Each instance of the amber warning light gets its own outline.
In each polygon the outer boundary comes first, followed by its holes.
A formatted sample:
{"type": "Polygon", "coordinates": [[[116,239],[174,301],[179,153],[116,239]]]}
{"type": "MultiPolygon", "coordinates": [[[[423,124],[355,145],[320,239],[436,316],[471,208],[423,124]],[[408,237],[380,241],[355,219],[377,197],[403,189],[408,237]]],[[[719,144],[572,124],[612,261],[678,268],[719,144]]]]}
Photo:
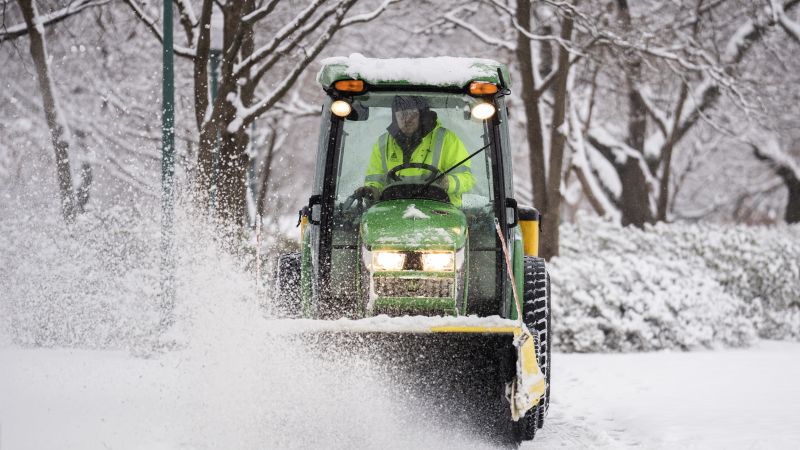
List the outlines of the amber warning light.
{"type": "Polygon", "coordinates": [[[472,95],[490,95],[494,94],[498,92],[498,87],[494,84],[486,82],[477,81],[473,81],[469,86],[469,93],[472,95]]]}
{"type": "Polygon", "coordinates": [[[360,92],[364,91],[364,82],[361,80],[341,80],[334,83],[334,86],[336,90],[344,92],[360,92]]]}

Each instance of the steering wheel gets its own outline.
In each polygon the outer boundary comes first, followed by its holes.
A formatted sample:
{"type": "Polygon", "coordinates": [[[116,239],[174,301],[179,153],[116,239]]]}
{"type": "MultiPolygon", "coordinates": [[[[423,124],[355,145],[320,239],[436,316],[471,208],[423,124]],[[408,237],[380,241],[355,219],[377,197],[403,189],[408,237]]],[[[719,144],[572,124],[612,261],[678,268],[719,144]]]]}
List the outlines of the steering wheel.
{"type": "Polygon", "coordinates": [[[397,182],[401,181],[401,175],[398,175],[397,171],[398,172],[405,169],[413,168],[426,170],[431,173],[425,181],[426,183],[431,181],[437,177],[441,171],[436,167],[430,164],[410,162],[393,167],[387,174],[387,179],[393,182],[397,182]]]}

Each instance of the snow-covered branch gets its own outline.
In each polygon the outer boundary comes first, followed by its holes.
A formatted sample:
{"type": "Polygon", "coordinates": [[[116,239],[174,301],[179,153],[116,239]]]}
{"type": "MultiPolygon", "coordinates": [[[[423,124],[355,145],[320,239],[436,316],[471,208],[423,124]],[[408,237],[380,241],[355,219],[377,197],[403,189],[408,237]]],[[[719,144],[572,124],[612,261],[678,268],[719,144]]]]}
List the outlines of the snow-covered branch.
{"type": "Polygon", "coordinates": [[[328,8],[316,17],[314,21],[306,24],[295,32],[293,37],[276,49],[267,55],[260,61],[260,65],[253,75],[252,71],[250,77],[255,84],[260,82],[261,78],[283,58],[289,55],[291,51],[302,43],[304,39],[319,28],[337,9],[335,5],[328,8]]]}
{"type": "Polygon", "coordinates": [[[597,214],[601,216],[612,216],[616,222],[619,218],[618,209],[613,205],[611,201],[606,195],[599,181],[592,171],[592,167],[588,160],[586,147],[578,114],[574,107],[575,102],[571,100],[570,105],[569,120],[570,126],[569,143],[573,151],[571,163],[571,169],[577,176],[584,193],[597,214]]]}
{"type": "Polygon", "coordinates": [[[774,20],[783,28],[785,32],[797,42],[800,43],[800,24],[790,19],[785,13],[783,5],[779,0],[771,0],[771,7],[774,20]]]}
{"type": "Polygon", "coordinates": [[[279,110],[281,116],[289,115],[295,118],[315,116],[320,115],[320,109],[319,105],[306,102],[306,101],[299,97],[299,93],[294,91],[288,101],[282,101],[275,104],[275,109],[279,110]]]}
{"type": "MultiPolygon", "coordinates": [[[[147,27],[158,40],[163,43],[163,36],[156,19],[149,16],[139,4],[134,0],[123,0],[131,9],[134,13],[147,27]]],[[[184,57],[191,58],[195,57],[195,49],[174,45],[173,47],[175,54],[184,57]]]]}
{"type": "MultiPolygon", "coordinates": [[[[739,26],[729,39],[721,56],[721,63],[727,67],[725,71],[730,71],[732,67],[740,62],[753,44],[763,36],[766,28],[775,23],[769,22],[756,22],[749,18],[739,26]]],[[[703,80],[694,90],[691,96],[692,102],[677,127],[675,136],[676,140],[680,139],[704,113],[711,106],[715,103],[720,94],[720,79],[713,76],[706,76],[703,80]]],[[[800,4],[799,0],[788,0],[781,5],[778,0],[774,0],[775,5],[773,10],[780,8],[780,12],[800,4]]]]}
{"type": "MultiPolygon", "coordinates": [[[[39,16],[41,25],[46,27],[60,22],[88,8],[92,7],[101,6],[107,4],[110,0],[76,0],[71,2],[64,8],[39,16]]],[[[15,38],[28,34],[28,28],[24,22],[19,24],[8,27],[4,27],[0,28],[0,43],[15,38]]]]}
{"type": "Polygon", "coordinates": [[[229,132],[233,132],[250,123],[256,118],[268,110],[278,102],[289,89],[307,66],[322,50],[340,26],[345,14],[357,0],[348,0],[337,6],[334,21],[328,27],[307,50],[305,55],[283,79],[270,94],[249,107],[244,106],[235,94],[231,93],[226,99],[237,107],[236,119],[229,123],[227,128],[229,132]]]}
{"type": "MultiPolygon", "coordinates": [[[[240,63],[234,66],[235,77],[241,77],[256,64],[261,64],[255,74],[250,77],[257,83],[264,74],[278,61],[301,43],[304,38],[317,30],[322,23],[337,11],[340,5],[334,4],[322,10],[313,21],[308,22],[313,15],[317,12],[324,1],[317,1],[312,3],[297,15],[293,21],[281,28],[269,42],[255,51],[240,63]]],[[[346,26],[369,21],[374,19],[381,15],[389,5],[400,0],[385,0],[381,5],[371,12],[350,17],[342,21],[338,28],[346,26]]],[[[254,16],[251,14],[245,17],[254,16]]]]}
{"type": "Polygon", "coordinates": [[[665,137],[669,134],[668,129],[669,127],[668,123],[670,122],[666,114],[655,105],[650,99],[649,91],[647,87],[638,85],[634,88],[636,94],[642,102],[648,113],[655,122],[661,132],[665,137]]]}
{"type": "Polygon", "coordinates": [[[242,17],[242,22],[251,24],[256,22],[262,19],[270,14],[278,4],[279,0],[271,0],[266,4],[261,6],[250,13],[242,17]]]}
{"type": "Polygon", "coordinates": [[[605,130],[599,127],[593,127],[587,132],[588,143],[607,159],[612,165],[619,166],[625,165],[629,158],[633,158],[638,165],[648,187],[649,195],[652,199],[652,193],[657,191],[658,184],[656,179],[650,171],[644,157],[640,152],[614,137],[605,130]]]}
{"type": "MultiPolygon", "coordinates": [[[[301,29],[319,8],[325,0],[313,0],[306,8],[296,15],[294,19],[290,21],[275,33],[272,39],[266,44],[257,49],[251,54],[239,63],[234,65],[233,69],[234,77],[238,77],[245,76],[247,71],[257,63],[272,53],[290,36],[296,31],[301,29]]],[[[323,14],[331,14],[335,8],[327,8],[323,14]]]]}
{"type": "Polygon", "coordinates": [[[755,157],[760,160],[767,162],[776,173],[783,178],[793,178],[800,181],[800,166],[794,160],[781,150],[778,144],[775,140],[771,140],[765,145],[758,145],[752,142],[749,144],[753,151],[755,157]]]}
{"type": "Polygon", "coordinates": [[[676,213],[676,217],[685,220],[697,220],[702,219],[718,211],[724,207],[734,202],[737,197],[741,199],[754,196],[766,192],[772,191],[781,187],[782,184],[780,180],[773,179],[753,185],[749,187],[743,192],[718,197],[708,204],[704,206],[691,210],[687,210],[682,212],[676,213]]]}
{"type": "Polygon", "coordinates": [[[191,47],[196,47],[197,41],[197,29],[198,21],[193,9],[191,2],[187,0],[173,0],[176,5],[177,5],[179,13],[179,20],[184,29],[186,35],[187,41],[191,47]]]}
{"type": "Polygon", "coordinates": [[[482,41],[490,45],[501,47],[512,52],[516,50],[516,44],[512,42],[503,40],[489,35],[481,30],[477,27],[457,17],[457,13],[467,8],[462,6],[461,8],[453,10],[444,15],[444,19],[468,31],[482,41]]]}
{"type": "Polygon", "coordinates": [[[384,2],[372,11],[367,13],[356,15],[343,20],[340,27],[343,28],[354,24],[367,22],[375,19],[381,15],[387,8],[387,7],[392,4],[402,0],[384,0],[384,2]]]}

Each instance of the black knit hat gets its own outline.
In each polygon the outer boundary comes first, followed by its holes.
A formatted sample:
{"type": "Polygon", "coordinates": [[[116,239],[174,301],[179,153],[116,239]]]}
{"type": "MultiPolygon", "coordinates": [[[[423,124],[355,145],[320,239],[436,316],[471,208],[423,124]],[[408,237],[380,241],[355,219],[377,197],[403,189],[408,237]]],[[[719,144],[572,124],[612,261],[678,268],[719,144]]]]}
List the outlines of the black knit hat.
{"type": "Polygon", "coordinates": [[[392,111],[395,112],[405,110],[415,109],[421,112],[429,110],[429,106],[427,100],[422,97],[416,96],[396,96],[392,102],[392,111]]]}

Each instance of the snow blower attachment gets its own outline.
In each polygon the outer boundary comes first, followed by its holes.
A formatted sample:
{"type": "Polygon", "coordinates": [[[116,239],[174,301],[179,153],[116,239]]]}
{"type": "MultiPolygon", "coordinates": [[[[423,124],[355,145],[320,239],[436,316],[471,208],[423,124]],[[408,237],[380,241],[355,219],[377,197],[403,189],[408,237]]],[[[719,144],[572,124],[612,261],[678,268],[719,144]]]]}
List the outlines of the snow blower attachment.
{"type": "Polygon", "coordinates": [[[509,92],[507,67],[491,60],[443,57],[439,58],[376,60],[355,56],[325,59],[318,80],[329,97],[324,108],[315,179],[308,205],[301,212],[302,236],[300,252],[280,256],[276,274],[278,293],[286,314],[303,316],[291,326],[317,349],[335,348],[392,361],[391,365],[413,380],[423,398],[436,399],[443,394],[461,396],[463,411],[500,439],[517,442],[533,438],[536,429],[541,427],[549,404],[550,313],[549,280],[543,259],[537,258],[539,213],[514,201],[506,97],[509,92]]]}

